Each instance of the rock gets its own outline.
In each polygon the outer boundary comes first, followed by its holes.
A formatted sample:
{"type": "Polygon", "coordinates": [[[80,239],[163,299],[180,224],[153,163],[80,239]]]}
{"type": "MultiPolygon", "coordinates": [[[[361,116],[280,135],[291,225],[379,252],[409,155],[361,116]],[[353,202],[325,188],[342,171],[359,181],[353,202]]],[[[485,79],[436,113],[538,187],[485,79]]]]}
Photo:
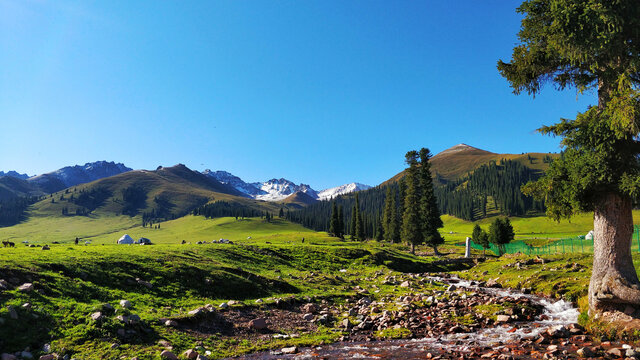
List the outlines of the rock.
{"type": "Polygon", "coordinates": [[[238,303],[238,302],[234,300],[231,300],[227,302],[229,306],[237,305],[238,303]]]}
{"type": "Polygon", "coordinates": [[[628,358],[638,358],[640,355],[640,353],[639,353],[633,349],[626,349],[625,356],[628,358]]]}
{"type": "Polygon", "coordinates": [[[143,286],[149,289],[150,289],[154,286],[150,282],[142,280],[143,279],[137,278],[136,279],[136,280],[138,284],[143,286]]]}
{"type": "Polygon", "coordinates": [[[8,314],[9,312],[9,317],[14,320],[18,319],[18,314],[13,306],[7,306],[8,314]]]}
{"type": "Polygon", "coordinates": [[[198,353],[193,349],[188,349],[181,355],[184,357],[188,359],[195,359],[198,357],[198,353]]]}
{"type": "Polygon", "coordinates": [[[309,313],[305,313],[302,317],[302,318],[307,321],[311,321],[316,317],[313,314],[309,313]]]}
{"type": "Polygon", "coordinates": [[[39,357],[39,360],[55,360],[56,358],[57,357],[53,354],[47,354],[39,357]]]}
{"type": "Polygon", "coordinates": [[[265,319],[263,318],[257,318],[250,321],[249,324],[250,327],[257,330],[261,330],[267,328],[267,324],[265,319]]]}
{"type": "Polygon", "coordinates": [[[496,319],[496,323],[506,323],[510,321],[511,319],[512,318],[508,315],[497,315],[496,319]]]}
{"type": "Polygon", "coordinates": [[[342,325],[345,329],[349,329],[351,328],[351,324],[349,320],[350,319],[345,319],[342,321],[342,325]]]}
{"type": "Polygon", "coordinates": [[[19,356],[25,359],[32,359],[33,357],[32,353],[28,351],[22,351],[19,356]]]}
{"type": "Polygon", "coordinates": [[[110,349],[115,349],[119,348],[120,345],[116,343],[112,343],[110,346],[110,349]]]}
{"type": "Polygon", "coordinates": [[[141,320],[141,318],[136,314],[131,314],[128,319],[128,323],[132,324],[136,324],[140,322],[141,320]]]}
{"type": "Polygon", "coordinates": [[[595,354],[587,347],[582,347],[576,351],[577,355],[581,357],[594,357],[595,354]]]}
{"type": "Polygon", "coordinates": [[[291,346],[293,347],[286,347],[281,349],[281,352],[284,354],[295,354],[299,351],[298,350],[296,346],[291,346]]]}
{"type": "Polygon", "coordinates": [[[317,312],[317,307],[315,304],[311,303],[307,303],[301,307],[301,311],[304,313],[313,313],[317,312]]]}
{"type": "Polygon", "coordinates": [[[23,292],[30,292],[34,290],[34,285],[31,283],[25,283],[21,285],[20,285],[17,290],[23,292]]]}
{"type": "Polygon", "coordinates": [[[164,323],[165,326],[170,327],[177,327],[178,325],[178,323],[174,320],[166,320],[164,323]]]}
{"type": "Polygon", "coordinates": [[[401,283],[400,286],[400,287],[404,287],[406,288],[410,287],[410,285],[409,281],[405,281],[401,283]]]}
{"type": "Polygon", "coordinates": [[[100,312],[95,312],[90,315],[92,316],[90,316],[92,320],[97,321],[101,320],[103,318],[103,314],[100,312]]]}
{"type": "Polygon", "coordinates": [[[130,301],[126,300],[121,300],[119,304],[120,304],[120,306],[126,309],[126,308],[130,308],[132,305],[132,303],[130,301]]]}
{"type": "Polygon", "coordinates": [[[263,303],[263,300],[262,299],[258,299],[254,301],[256,302],[255,303],[259,304],[263,303]]]}
{"type": "Polygon", "coordinates": [[[608,354],[619,358],[624,356],[626,352],[625,353],[624,349],[616,348],[610,348],[606,353],[608,354]]]}
{"type": "Polygon", "coordinates": [[[205,309],[202,307],[198,307],[200,308],[197,308],[188,312],[188,315],[194,317],[196,317],[202,315],[204,312],[205,314],[205,309]]]}
{"type": "Polygon", "coordinates": [[[552,337],[557,338],[563,338],[569,336],[569,332],[565,326],[561,325],[557,325],[547,329],[547,333],[552,337]]]}
{"type": "Polygon", "coordinates": [[[198,355],[196,358],[196,360],[208,360],[210,359],[206,356],[199,354],[198,355]]]}
{"type": "Polygon", "coordinates": [[[178,358],[175,354],[168,350],[165,350],[160,353],[161,358],[169,360],[178,360],[178,358]]]}
{"type": "Polygon", "coordinates": [[[10,288],[10,287],[9,283],[5,280],[4,279],[0,279],[0,290],[6,290],[10,288]]]}
{"type": "Polygon", "coordinates": [[[485,286],[491,288],[502,288],[502,285],[498,283],[497,278],[495,279],[490,279],[486,282],[485,286]]]}
{"type": "Polygon", "coordinates": [[[221,309],[227,309],[229,307],[228,303],[224,302],[220,304],[219,307],[221,309]]]}

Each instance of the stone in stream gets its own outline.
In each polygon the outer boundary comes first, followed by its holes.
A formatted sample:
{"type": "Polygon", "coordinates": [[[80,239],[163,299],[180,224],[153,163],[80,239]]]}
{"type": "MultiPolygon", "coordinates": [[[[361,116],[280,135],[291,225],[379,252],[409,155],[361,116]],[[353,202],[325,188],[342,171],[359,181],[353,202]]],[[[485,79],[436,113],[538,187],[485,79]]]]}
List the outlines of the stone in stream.
{"type": "Polygon", "coordinates": [[[497,315],[496,319],[496,323],[506,323],[510,321],[511,319],[512,318],[508,315],[497,315]]]}
{"type": "Polygon", "coordinates": [[[595,355],[593,351],[587,347],[582,347],[576,351],[576,354],[581,357],[586,357],[584,358],[592,357],[595,355]]]}

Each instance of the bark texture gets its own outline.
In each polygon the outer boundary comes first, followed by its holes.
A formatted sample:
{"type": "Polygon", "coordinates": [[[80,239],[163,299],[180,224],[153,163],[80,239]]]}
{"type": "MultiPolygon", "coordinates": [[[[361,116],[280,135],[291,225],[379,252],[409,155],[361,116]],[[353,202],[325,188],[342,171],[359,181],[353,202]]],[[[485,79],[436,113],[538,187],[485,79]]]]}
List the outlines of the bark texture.
{"type": "Polygon", "coordinates": [[[630,198],[613,193],[606,193],[597,203],[594,213],[594,247],[593,266],[589,289],[589,308],[591,314],[603,313],[609,311],[624,311],[626,307],[631,305],[636,309],[640,307],[640,283],[631,257],[631,243],[633,230],[632,205],[630,198]]]}

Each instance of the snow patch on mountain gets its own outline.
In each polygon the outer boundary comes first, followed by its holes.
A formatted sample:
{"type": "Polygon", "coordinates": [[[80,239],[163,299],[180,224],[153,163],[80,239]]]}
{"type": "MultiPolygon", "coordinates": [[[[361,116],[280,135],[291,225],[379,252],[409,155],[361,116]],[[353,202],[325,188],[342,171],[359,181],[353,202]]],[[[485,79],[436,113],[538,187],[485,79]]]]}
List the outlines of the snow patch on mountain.
{"type": "Polygon", "coordinates": [[[257,198],[255,199],[269,201],[280,201],[297,192],[301,192],[306,194],[315,199],[318,197],[317,192],[308,185],[304,184],[297,185],[289,180],[282,178],[278,179],[274,179],[261,183],[253,183],[251,184],[265,193],[254,197],[257,198]]]}
{"type": "Polygon", "coordinates": [[[323,190],[318,193],[318,200],[330,200],[338,196],[358,191],[366,190],[371,188],[371,186],[359,183],[353,183],[347,184],[327,189],[323,190]]]}
{"type": "Polygon", "coordinates": [[[261,190],[252,184],[248,184],[238,177],[228,172],[224,171],[212,171],[208,169],[202,172],[203,174],[212,178],[220,182],[220,183],[234,187],[237,190],[253,198],[259,195],[263,195],[268,194],[261,190]]]}
{"type": "Polygon", "coordinates": [[[229,185],[246,195],[257,200],[272,201],[281,201],[297,192],[301,192],[316,200],[329,200],[337,196],[357,191],[365,190],[371,188],[370,186],[358,183],[351,183],[328,189],[318,192],[306,184],[296,184],[284,178],[276,179],[276,178],[263,182],[247,183],[240,178],[226,171],[212,171],[208,169],[202,172],[205,175],[211,177],[224,184],[229,185]]]}

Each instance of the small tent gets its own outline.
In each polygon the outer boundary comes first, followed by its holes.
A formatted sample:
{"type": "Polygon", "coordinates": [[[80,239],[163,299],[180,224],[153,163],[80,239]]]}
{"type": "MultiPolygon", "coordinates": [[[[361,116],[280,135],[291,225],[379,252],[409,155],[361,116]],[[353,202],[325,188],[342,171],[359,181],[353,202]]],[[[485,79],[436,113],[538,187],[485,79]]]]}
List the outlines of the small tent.
{"type": "Polygon", "coordinates": [[[592,230],[590,231],[589,231],[587,235],[585,237],[586,240],[593,240],[594,238],[594,231],[592,230]]]}
{"type": "Polygon", "coordinates": [[[134,244],[134,239],[132,238],[127,234],[124,234],[117,242],[117,244],[134,244]]]}

